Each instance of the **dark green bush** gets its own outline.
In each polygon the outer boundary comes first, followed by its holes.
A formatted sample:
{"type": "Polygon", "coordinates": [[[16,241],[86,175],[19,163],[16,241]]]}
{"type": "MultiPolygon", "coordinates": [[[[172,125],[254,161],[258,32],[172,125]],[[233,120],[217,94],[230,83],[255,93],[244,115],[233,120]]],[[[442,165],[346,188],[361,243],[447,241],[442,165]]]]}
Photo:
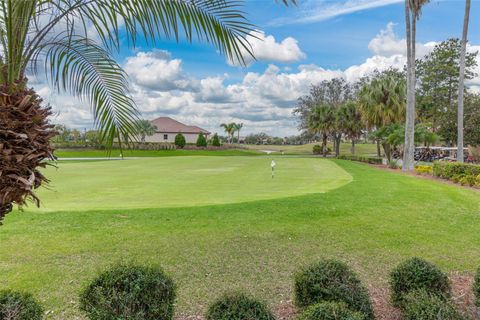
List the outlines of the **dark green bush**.
{"type": "Polygon", "coordinates": [[[39,303],[35,300],[31,294],[27,293],[16,292],[9,290],[0,291],[0,320],[39,320],[43,318],[43,312],[42,308],[39,303]]]}
{"type": "Polygon", "coordinates": [[[115,320],[119,319],[140,320],[169,320],[173,318],[176,293],[174,281],[159,268],[142,266],[120,264],[100,274],[90,285],[85,288],[80,297],[80,309],[85,312],[88,318],[94,320],[115,320]]]}
{"type": "Polygon", "coordinates": [[[350,309],[361,312],[365,316],[365,320],[374,318],[372,305],[367,290],[361,283],[356,274],[344,263],[334,260],[321,260],[321,261],[303,269],[295,275],[295,302],[297,306],[302,308],[322,302],[328,301],[341,302],[345,303],[350,309]]]}
{"type": "Polygon", "coordinates": [[[318,145],[314,145],[312,149],[314,155],[315,154],[322,154],[322,146],[317,144],[318,145]]]}
{"type": "Polygon", "coordinates": [[[207,145],[207,141],[205,137],[201,132],[198,136],[196,143],[196,146],[199,147],[206,147],[207,145]]]}
{"type": "Polygon", "coordinates": [[[245,294],[238,292],[227,293],[214,302],[208,309],[206,315],[206,320],[275,320],[274,316],[264,303],[253,298],[245,294]]]}
{"type": "Polygon", "coordinates": [[[480,266],[477,270],[475,277],[474,286],[473,284],[473,289],[475,296],[475,302],[478,308],[479,307],[480,309],[480,266]]]}
{"type": "Polygon", "coordinates": [[[390,274],[390,282],[392,298],[392,303],[398,307],[402,307],[404,298],[406,294],[414,290],[423,289],[432,294],[436,294],[444,296],[450,296],[450,287],[448,277],[437,267],[433,264],[422,259],[416,258],[412,258],[398,265],[390,274]]]}
{"type": "Polygon", "coordinates": [[[439,295],[430,293],[424,289],[412,291],[405,295],[404,302],[404,307],[402,310],[405,320],[464,320],[467,319],[457,311],[454,304],[446,297],[439,295]]]}
{"type": "Polygon", "coordinates": [[[434,163],[433,168],[433,173],[434,175],[442,178],[451,180],[455,176],[472,176],[477,177],[480,173],[480,165],[469,164],[467,163],[449,162],[439,161],[434,163]]]}
{"type": "Polygon", "coordinates": [[[316,304],[309,307],[298,317],[298,320],[364,320],[365,318],[362,313],[353,311],[349,309],[345,303],[331,302],[321,302],[323,303],[316,304]]]}
{"type": "Polygon", "coordinates": [[[355,155],[340,155],[336,158],[346,160],[362,162],[372,164],[382,164],[382,158],[376,157],[359,156],[355,155]]]}
{"type": "Polygon", "coordinates": [[[180,148],[184,148],[186,144],[186,140],[183,134],[180,133],[175,136],[175,142],[174,142],[176,146],[180,148]]]}
{"type": "Polygon", "coordinates": [[[214,146],[218,147],[222,145],[221,144],[218,136],[217,133],[215,133],[212,139],[211,145],[214,146]]]}

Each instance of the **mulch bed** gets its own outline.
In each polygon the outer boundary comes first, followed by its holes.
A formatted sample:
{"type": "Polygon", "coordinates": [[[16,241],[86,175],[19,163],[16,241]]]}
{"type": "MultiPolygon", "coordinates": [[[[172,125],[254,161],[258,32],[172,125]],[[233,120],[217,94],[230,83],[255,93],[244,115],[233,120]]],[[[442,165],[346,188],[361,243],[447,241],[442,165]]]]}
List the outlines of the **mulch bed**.
{"type": "MultiPolygon", "coordinates": [[[[452,296],[453,300],[461,311],[471,319],[476,319],[480,318],[474,303],[474,295],[472,290],[472,286],[474,281],[473,276],[464,274],[452,273],[450,277],[452,288],[452,296]]],[[[403,320],[402,316],[399,310],[391,305],[390,300],[389,288],[378,288],[370,287],[369,290],[373,305],[375,314],[377,320],[403,320]]],[[[277,304],[272,308],[273,312],[278,320],[294,320],[296,315],[296,310],[291,300],[277,304]]],[[[176,320],[202,320],[205,318],[200,315],[190,315],[180,314],[175,317],[176,320]]]]}

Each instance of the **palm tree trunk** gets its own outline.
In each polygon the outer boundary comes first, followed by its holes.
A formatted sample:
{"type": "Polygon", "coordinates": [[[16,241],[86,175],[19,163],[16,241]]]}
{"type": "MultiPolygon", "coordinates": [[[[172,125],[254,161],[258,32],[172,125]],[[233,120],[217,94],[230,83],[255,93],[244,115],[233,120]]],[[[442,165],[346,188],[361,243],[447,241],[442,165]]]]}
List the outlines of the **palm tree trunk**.
{"type": "Polygon", "coordinates": [[[381,140],[377,139],[376,140],[377,156],[380,157],[381,157],[381,154],[380,141],[381,140]]]}
{"type": "Polygon", "coordinates": [[[352,145],[351,148],[351,154],[354,155],[355,155],[355,140],[353,137],[351,140],[352,145]]]}
{"type": "Polygon", "coordinates": [[[389,144],[385,142],[385,143],[382,144],[388,163],[389,162],[391,161],[391,148],[390,144],[389,144]]]}
{"type": "Polygon", "coordinates": [[[341,136],[341,133],[339,133],[334,136],[336,141],[335,146],[335,153],[336,157],[338,157],[340,153],[341,136]]]}
{"type": "Polygon", "coordinates": [[[322,145],[323,157],[326,157],[327,153],[327,134],[324,133],[322,137],[322,145]]]}
{"type": "Polygon", "coordinates": [[[458,132],[457,137],[457,162],[464,162],[464,151],[463,153],[464,145],[464,90],[465,68],[465,62],[467,39],[469,21],[470,9],[471,0],[466,0],[464,20],[462,38],[462,43],[460,59],[460,67],[458,95],[458,101],[457,128],[458,132]]]}
{"type": "Polygon", "coordinates": [[[416,26],[416,17],[414,13],[411,17],[411,9],[409,4],[409,0],[405,0],[406,35],[407,41],[407,108],[406,113],[405,136],[403,162],[402,171],[410,171],[414,169],[414,143],[415,109],[415,48],[416,26]]]}
{"type": "Polygon", "coordinates": [[[16,85],[0,85],[0,141],[7,141],[0,150],[0,171],[2,175],[0,179],[0,226],[4,216],[12,210],[14,203],[21,207],[31,200],[38,206],[40,202],[35,193],[35,189],[49,182],[39,169],[46,166],[45,160],[54,160],[53,151],[50,141],[56,134],[54,127],[47,120],[52,113],[50,107],[41,105],[42,99],[31,89],[26,89],[23,82],[16,85]]]}

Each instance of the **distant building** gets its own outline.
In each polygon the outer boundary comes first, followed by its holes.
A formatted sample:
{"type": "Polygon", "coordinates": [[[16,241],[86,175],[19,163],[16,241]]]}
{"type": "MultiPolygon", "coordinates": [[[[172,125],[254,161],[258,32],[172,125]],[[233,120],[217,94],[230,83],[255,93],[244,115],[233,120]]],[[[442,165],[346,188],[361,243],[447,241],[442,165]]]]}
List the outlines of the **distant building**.
{"type": "Polygon", "coordinates": [[[169,117],[160,117],[150,121],[157,129],[155,134],[151,136],[146,137],[145,142],[169,142],[173,143],[176,135],[180,133],[184,135],[187,143],[196,143],[199,134],[202,133],[208,139],[211,133],[208,131],[199,127],[186,125],[169,117]]]}

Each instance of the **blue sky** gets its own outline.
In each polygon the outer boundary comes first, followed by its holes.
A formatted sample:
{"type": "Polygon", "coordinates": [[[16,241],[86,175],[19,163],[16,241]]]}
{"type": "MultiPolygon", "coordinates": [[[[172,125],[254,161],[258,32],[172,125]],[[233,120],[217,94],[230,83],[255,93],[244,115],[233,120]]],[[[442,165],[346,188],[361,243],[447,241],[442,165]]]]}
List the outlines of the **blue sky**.
{"type": "MultiPolygon", "coordinates": [[[[247,2],[246,10],[251,21],[267,34],[273,35],[277,40],[292,37],[298,40],[300,48],[306,53],[307,58],[297,63],[284,64],[291,66],[314,63],[325,68],[334,69],[339,68],[344,69],[354,64],[359,64],[372,55],[367,44],[390,22],[396,23],[395,32],[403,39],[405,34],[404,15],[404,5],[402,1],[397,1],[397,3],[359,11],[326,19],[322,21],[306,23],[294,22],[295,18],[304,16],[318,8],[319,9],[348,1],[323,0],[301,1],[297,7],[286,7],[273,0],[252,0],[247,2]],[[294,20],[289,23],[280,23],[284,19],[294,20]]],[[[434,0],[424,8],[418,27],[417,42],[441,41],[451,37],[459,37],[461,34],[464,10],[464,0],[441,1],[434,0]]],[[[179,44],[172,42],[163,44],[161,48],[169,51],[176,57],[180,58],[184,61],[185,69],[202,76],[226,72],[233,73],[237,70],[224,63],[224,59],[208,46],[202,44],[192,45],[184,43],[179,44]]],[[[474,32],[480,29],[480,1],[473,0],[471,11],[470,41],[474,43],[480,43],[480,32],[474,32]]],[[[246,69],[238,72],[256,71],[261,72],[269,63],[261,61],[246,69]]]]}
{"type": "MultiPolygon", "coordinates": [[[[351,81],[376,68],[399,67],[404,64],[404,1],[392,0],[301,0],[299,5],[286,7],[276,0],[246,1],[245,9],[251,22],[264,32],[265,41],[254,46],[259,60],[245,67],[231,65],[209,45],[196,42],[192,44],[163,41],[155,48],[140,45],[135,49],[124,47],[118,55],[118,61],[125,67],[131,78],[134,97],[144,117],[150,119],[159,116],[171,116],[188,124],[198,125],[215,132],[220,132],[219,123],[226,121],[244,122],[245,133],[262,131],[272,134],[282,136],[298,133],[291,112],[297,98],[307,93],[310,85],[339,75],[351,81]]],[[[465,2],[461,0],[433,0],[424,8],[418,28],[419,55],[429,52],[436,42],[461,35],[465,2]]],[[[55,94],[46,88],[41,88],[58,111],[56,122],[63,122],[72,127],[91,127],[91,118],[85,105],[64,95],[55,94]]],[[[480,42],[480,0],[472,0],[469,40],[474,51],[480,42]]],[[[480,81],[474,80],[471,85],[478,85],[480,81]]]]}

